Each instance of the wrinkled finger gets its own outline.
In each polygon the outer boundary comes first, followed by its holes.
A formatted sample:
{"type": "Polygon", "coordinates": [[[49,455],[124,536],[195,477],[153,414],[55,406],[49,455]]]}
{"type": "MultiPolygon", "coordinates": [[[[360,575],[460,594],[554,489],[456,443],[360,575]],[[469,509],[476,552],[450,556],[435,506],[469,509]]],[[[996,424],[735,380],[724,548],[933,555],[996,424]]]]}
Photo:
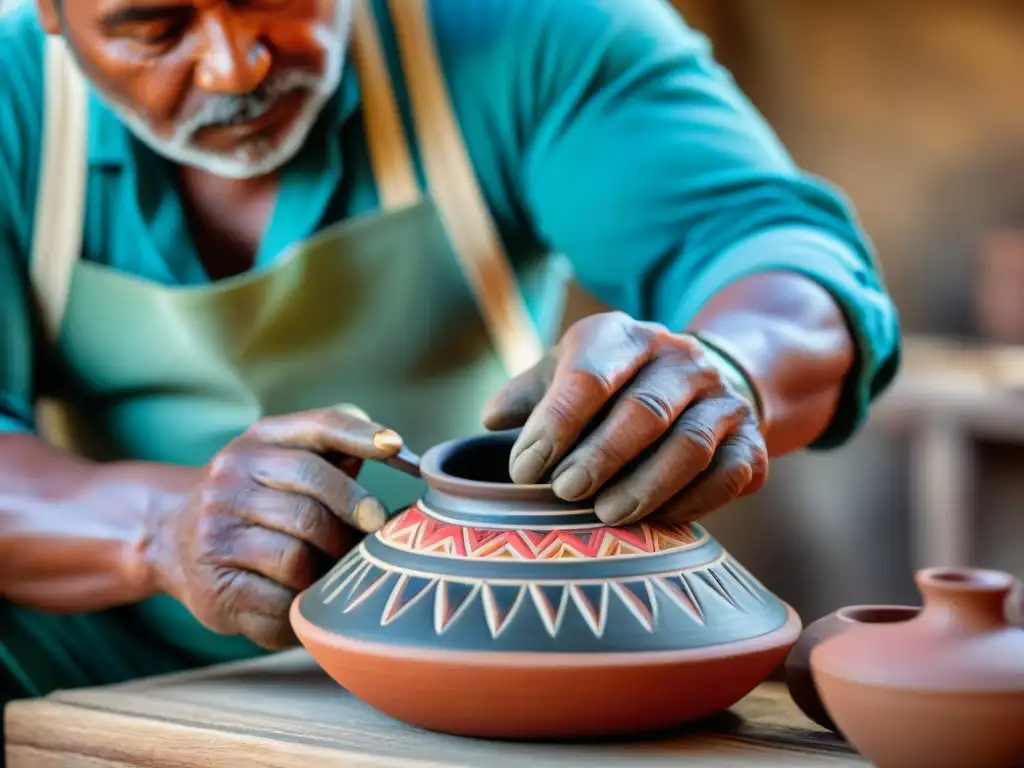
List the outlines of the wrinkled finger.
{"type": "MultiPolygon", "coordinates": [[[[552,476],[553,490],[561,498],[572,501],[585,498],[595,493],[623,469],[670,431],[688,406],[697,398],[719,385],[715,372],[705,366],[701,366],[689,355],[669,352],[642,370],[617,398],[614,406],[596,429],[575,447],[557,468],[552,476]]],[[[728,400],[716,401],[723,408],[728,408],[728,400]]],[[[719,418],[712,412],[708,417],[714,419],[719,418]]]]}
{"type": "Polygon", "coordinates": [[[590,329],[583,325],[572,338],[567,338],[550,386],[527,420],[510,456],[510,473],[514,482],[524,484],[539,482],[560,460],[612,398],[639,370],[653,359],[655,348],[640,326],[632,321],[619,323],[605,320],[590,329]]]}
{"type": "Polygon", "coordinates": [[[372,497],[350,476],[316,454],[297,450],[281,450],[255,457],[251,466],[251,477],[262,486],[285,492],[305,496],[317,501],[344,523],[363,532],[372,533],[380,529],[387,520],[387,511],[378,500],[372,497]]]}
{"type": "Polygon", "coordinates": [[[763,440],[750,434],[736,433],[728,438],[719,449],[711,465],[691,486],[683,490],[677,497],[666,504],[661,512],[660,517],[667,522],[680,523],[693,521],[720,509],[740,497],[759,490],[767,480],[768,462],[763,440]]]}
{"type": "Polygon", "coordinates": [[[742,425],[746,415],[745,402],[731,398],[713,398],[699,401],[678,419],[663,441],[635,469],[598,496],[595,503],[595,514],[608,525],[622,525],[634,523],[657,510],[689,484],[710,466],[721,444],[742,425]]]}
{"type": "Polygon", "coordinates": [[[401,437],[394,431],[355,414],[349,405],[265,418],[253,424],[245,434],[246,438],[274,445],[308,450],[321,454],[335,452],[361,459],[379,460],[392,457],[398,453],[403,444],[401,437]]]}
{"type": "Polygon", "coordinates": [[[239,526],[231,537],[223,543],[217,558],[219,567],[258,574],[283,587],[297,592],[306,589],[318,579],[318,559],[313,548],[307,544],[283,533],[259,527],[239,526]]]}
{"type": "Polygon", "coordinates": [[[242,635],[262,648],[271,651],[284,651],[295,647],[300,644],[287,618],[274,618],[260,614],[241,614],[237,620],[238,627],[242,635]]]}
{"type": "Polygon", "coordinates": [[[305,542],[334,559],[341,557],[351,544],[352,536],[350,528],[320,501],[312,497],[265,487],[257,487],[235,495],[233,507],[237,517],[247,523],[281,533],[305,542]]]}
{"type": "Polygon", "coordinates": [[[255,574],[236,571],[230,579],[235,588],[230,609],[232,633],[237,632],[266,650],[283,650],[299,644],[288,619],[291,604],[297,595],[255,574]]]}
{"type": "Polygon", "coordinates": [[[523,426],[546,392],[556,366],[557,360],[550,352],[543,360],[529,370],[513,378],[488,400],[482,411],[482,421],[484,428],[493,431],[511,429],[523,426]]]}
{"type": "Polygon", "coordinates": [[[210,630],[222,634],[232,634],[241,633],[264,648],[278,648],[293,645],[294,641],[289,639],[288,612],[297,593],[255,573],[236,569],[218,567],[210,571],[210,596],[198,605],[192,606],[197,619],[210,630]]]}

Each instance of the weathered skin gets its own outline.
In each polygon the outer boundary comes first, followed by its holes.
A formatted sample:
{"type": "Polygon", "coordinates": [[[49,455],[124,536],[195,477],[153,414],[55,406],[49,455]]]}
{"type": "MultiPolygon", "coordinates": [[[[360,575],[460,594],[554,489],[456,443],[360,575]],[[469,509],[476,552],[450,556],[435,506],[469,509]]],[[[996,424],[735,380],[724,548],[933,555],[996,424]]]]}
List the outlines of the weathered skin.
{"type": "Polygon", "coordinates": [[[46,610],[84,612],[134,602],[155,594],[170,594],[185,605],[210,629],[229,634],[243,634],[270,649],[294,644],[286,615],[291,601],[348,550],[357,530],[374,531],[385,522],[385,510],[353,480],[363,459],[384,459],[397,453],[402,443],[396,434],[362,418],[333,408],[260,420],[199,469],[132,462],[94,465],[28,436],[0,436],[0,477],[5,483],[0,512],[0,593],[17,602],[46,610]],[[334,466],[322,457],[339,454],[349,457],[334,466]]]}
{"type": "Polygon", "coordinates": [[[854,359],[852,342],[840,309],[823,289],[796,274],[764,273],[739,281],[721,293],[695,320],[692,331],[712,334],[740,352],[762,404],[761,425],[751,402],[730,387],[696,338],[616,313],[594,316],[577,323],[541,363],[511,382],[488,403],[484,423],[492,429],[525,425],[512,456],[510,470],[515,482],[532,483],[551,475],[556,494],[570,501],[597,494],[596,512],[607,524],[629,524],[655,511],[674,521],[695,519],[763,486],[768,474],[768,458],[806,446],[826,428],[837,407],[843,381],[854,359]]]}
{"type": "MultiPolygon", "coordinates": [[[[0,597],[42,610],[85,612],[131,603],[165,591],[183,602],[204,624],[218,631],[243,634],[267,649],[295,644],[286,616],[290,600],[318,576],[320,559],[337,559],[358,530],[373,531],[383,522],[383,512],[354,481],[361,460],[394,456],[402,442],[393,432],[336,408],[261,420],[200,469],[135,462],[96,464],[25,435],[0,435],[0,597]],[[327,462],[325,454],[351,457],[327,462]]],[[[823,288],[795,274],[760,274],[733,284],[706,307],[689,330],[713,333],[739,350],[765,408],[760,428],[750,403],[725,383],[693,338],[613,313],[578,323],[545,361],[497,394],[483,416],[487,428],[526,425],[511,467],[516,482],[534,482],[553,470],[556,492],[568,499],[597,493],[598,514],[611,524],[633,521],[659,507],[671,517],[693,519],[761,486],[767,474],[767,457],[803,447],[827,427],[854,354],[841,311],[823,288]],[[571,446],[587,428],[597,426],[576,449],[571,446]]],[[[65,32],[95,85],[141,120],[156,142],[180,138],[179,127],[216,94],[246,94],[277,68],[321,73],[330,43],[341,43],[331,0],[228,4],[222,0],[65,2],[62,18],[56,0],[38,0],[43,22],[50,33],[65,32]],[[176,18],[197,14],[201,21],[175,39],[176,18]],[[273,48],[252,45],[257,31],[273,41],[273,48]]],[[[238,274],[249,267],[277,193],[273,171],[254,178],[228,178],[198,164],[181,166],[181,186],[196,241],[211,277],[238,274]]],[[[283,104],[266,126],[245,128],[206,128],[186,138],[185,147],[214,166],[219,158],[288,159],[278,150],[301,122],[301,104],[283,104]]]]}
{"type": "Polygon", "coordinates": [[[168,3],[133,0],[91,0],[87,2],[38,1],[41,23],[49,34],[64,34],[86,76],[150,144],[182,165],[217,171],[220,176],[262,176],[272,171],[297,150],[325,101],[337,87],[341,54],[345,50],[349,0],[263,0],[243,4],[212,0],[168,3]],[[223,118],[243,104],[262,116],[246,125],[225,125],[223,118]],[[268,92],[284,78],[301,78],[303,89],[275,101],[268,92]]]}
{"type": "MultiPolygon", "coordinates": [[[[397,454],[401,441],[383,426],[331,409],[263,420],[229,445],[201,470],[137,463],[94,465],[27,436],[0,436],[0,595],[45,609],[83,611],[127,603],[164,591],[178,598],[212,629],[243,634],[269,648],[285,647],[295,642],[286,618],[291,597],[317,579],[319,557],[338,558],[349,544],[351,528],[374,531],[384,516],[353,479],[360,461],[397,454]],[[349,475],[320,458],[323,454],[345,454],[357,460],[343,464],[349,475]]],[[[612,524],[635,520],[655,510],[674,519],[693,519],[760,487],[767,476],[767,458],[811,442],[829,422],[853,354],[841,314],[826,293],[801,277],[767,273],[734,284],[694,324],[735,341],[750,359],[768,420],[760,430],[749,402],[730,390],[702,360],[700,345],[692,339],[615,313],[585,319],[572,328],[552,356],[497,394],[484,417],[491,429],[526,423],[512,466],[516,481],[530,483],[554,467],[556,492],[566,498],[598,493],[597,514],[612,524]],[[573,450],[574,439],[620,389],[616,403],[591,434],[573,450]],[[566,487],[568,466],[580,466],[591,484],[583,490],[566,487]],[[620,470],[657,441],[657,449],[618,478],[620,470]]]]}

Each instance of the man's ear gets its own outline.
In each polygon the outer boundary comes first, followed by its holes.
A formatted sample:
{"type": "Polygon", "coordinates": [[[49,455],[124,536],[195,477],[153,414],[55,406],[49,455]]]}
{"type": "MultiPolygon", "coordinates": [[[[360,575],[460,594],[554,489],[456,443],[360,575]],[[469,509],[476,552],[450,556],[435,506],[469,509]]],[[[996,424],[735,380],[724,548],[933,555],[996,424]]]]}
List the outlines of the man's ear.
{"type": "Polygon", "coordinates": [[[59,0],[36,0],[38,14],[42,28],[47,33],[53,35],[60,34],[61,30],[60,14],[58,8],[59,0]]]}

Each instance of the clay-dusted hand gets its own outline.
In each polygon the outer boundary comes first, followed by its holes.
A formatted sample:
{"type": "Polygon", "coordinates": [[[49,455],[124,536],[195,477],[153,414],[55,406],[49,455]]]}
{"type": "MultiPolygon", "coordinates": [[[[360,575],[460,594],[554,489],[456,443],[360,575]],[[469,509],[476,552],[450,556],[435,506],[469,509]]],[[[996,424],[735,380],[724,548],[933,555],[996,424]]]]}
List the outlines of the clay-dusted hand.
{"type": "Polygon", "coordinates": [[[595,496],[596,514],[608,525],[630,524],[656,511],[660,518],[675,522],[693,520],[761,487],[767,478],[767,451],[752,402],[731,385],[700,340],[617,312],[591,316],[576,323],[538,365],[510,381],[485,407],[484,424],[489,429],[523,428],[510,459],[510,473],[515,483],[552,482],[556,495],[570,501],[595,496]]]}
{"type": "Polygon", "coordinates": [[[340,407],[262,419],[230,444],[201,469],[199,480],[178,506],[156,512],[148,553],[159,589],[179,599],[208,629],[225,634],[241,634],[268,650],[289,647],[297,642],[287,621],[290,604],[298,593],[313,584],[351,545],[353,530],[375,532],[387,520],[384,508],[354,481],[362,460],[392,457],[402,446],[401,438],[394,432],[340,407]]]}

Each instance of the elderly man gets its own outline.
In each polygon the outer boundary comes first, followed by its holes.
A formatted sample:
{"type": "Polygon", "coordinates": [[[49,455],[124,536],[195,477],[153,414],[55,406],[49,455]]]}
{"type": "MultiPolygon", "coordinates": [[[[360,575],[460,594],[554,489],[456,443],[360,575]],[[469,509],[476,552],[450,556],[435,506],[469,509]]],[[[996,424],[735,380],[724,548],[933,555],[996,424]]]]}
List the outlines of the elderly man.
{"type": "Polygon", "coordinates": [[[689,521],[763,485],[769,457],[848,439],[898,365],[898,322],[865,239],[837,191],[800,171],[697,34],[662,0],[37,0],[0,21],[0,700],[251,656],[293,644],[287,606],[363,532],[375,531],[418,487],[374,461],[480,429],[522,428],[508,467],[514,483],[549,481],[562,499],[593,498],[600,519],[617,526],[654,514],[689,521]],[[581,320],[558,338],[566,262],[581,285],[618,311],[581,320]]]}

